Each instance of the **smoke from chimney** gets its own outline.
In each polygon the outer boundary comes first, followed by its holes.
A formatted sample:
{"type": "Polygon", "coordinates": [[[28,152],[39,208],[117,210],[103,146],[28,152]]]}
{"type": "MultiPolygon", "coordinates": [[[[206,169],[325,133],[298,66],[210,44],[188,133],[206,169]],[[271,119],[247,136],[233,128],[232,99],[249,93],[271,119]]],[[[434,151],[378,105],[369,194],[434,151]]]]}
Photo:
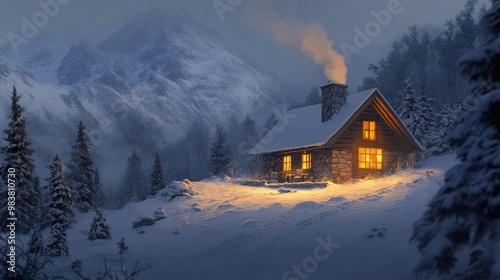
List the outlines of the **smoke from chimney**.
{"type": "Polygon", "coordinates": [[[318,24],[304,24],[295,20],[288,19],[281,16],[267,0],[253,0],[247,2],[247,10],[245,22],[263,32],[271,33],[277,42],[283,45],[299,49],[309,55],[316,63],[324,66],[324,72],[328,79],[340,84],[346,84],[347,69],[344,57],[333,49],[333,41],[329,39],[326,32],[323,27],[318,24]]]}

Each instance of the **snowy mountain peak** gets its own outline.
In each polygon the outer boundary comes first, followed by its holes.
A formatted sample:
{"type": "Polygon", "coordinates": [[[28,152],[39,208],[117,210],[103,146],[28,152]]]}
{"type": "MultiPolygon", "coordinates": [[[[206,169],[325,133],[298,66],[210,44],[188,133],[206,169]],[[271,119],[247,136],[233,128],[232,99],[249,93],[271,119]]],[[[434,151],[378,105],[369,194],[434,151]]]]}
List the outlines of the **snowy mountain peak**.
{"type": "MultiPolygon", "coordinates": [[[[59,140],[69,142],[79,120],[83,120],[91,130],[99,131],[108,124],[112,124],[113,130],[103,134],[99,141],[128,146],[143,147],[149,150],[157,150],[182,136],[185,130],[197,119],[202,119],[210,125],[228,123],[230,116],[241,116],[281,104],[288,87],[280,82],[275,75],[253,66],[252,62],[241,55],[211,30],[183,12],[173,16],[167,16],[160,10],[139,15],[117,31],[95,45],[90,40],[81,40],[66,51],[64,56],[59,56],[59,52],[44,52],[51,43],[45,39],[39,46],[32,45],[34,53],[39,53],[39,61],[50,60],[48,68],[39,62],[35,68],[29,68],[29,63],[24,62],[19,65],[30,71],[36,70],[36,77],[53,75],[58,84],[46,84],[36,80],[28,73],[12,67],[0,60],[0,75],[8,78],[0,79],[1,107],[7,112],[12,85],[20,85],[18,92],[27,97],[23,99],[28,118],[36,118],[36,127],[30,127],[34,137],[52,139],[52,135],[61,134],[70,135],[59,140]]],[[[68,143],[48,147],[35,147],[38,151],[47,150],[48,155],[54,153],[54,149],[68,143]]]]}
{"type": "Polygon", "coordinates": [[[98,64],[100,60],[100,56],[96,49],[94,48],[88,40],[82,40],[78,46],[73,46],[68,54],[62,60],[60,65],[56,70],[58,81],[62,84],[68,85],[77,83],[79,81],[85,80],[89,79],[92,75],[94,65],[98,64]]]}

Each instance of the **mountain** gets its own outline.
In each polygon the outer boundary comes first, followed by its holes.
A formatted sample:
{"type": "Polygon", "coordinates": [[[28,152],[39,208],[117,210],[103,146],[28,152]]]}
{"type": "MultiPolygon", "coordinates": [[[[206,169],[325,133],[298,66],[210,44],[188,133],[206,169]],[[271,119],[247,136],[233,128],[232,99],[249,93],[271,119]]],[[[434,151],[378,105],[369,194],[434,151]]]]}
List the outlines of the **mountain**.
{"type": "MultiPolygon", "coordinates": [[[[62,45],[56,50],[50,48],[51,42],[45,39],[32,40],[29,45],[23,46],[30,55],[18,56],[9,51],[9,45],[0,48],[0,55],[6,59],[0,61],[0,108],[3,115],[8,116],[12,86],[16,86],[22,97],[21,104],[26,108],[29,132],[36,138],[46,139],[45,143],[60,143],[49,147],[37,147],[51,152],[63,146],[71,147],[78,122],[82,118],[88,125],[88,129],[95,134],[93,142],[100,144],[142,147],[149,150],[155,150],[180,137],[193,120],[201,118],[211,125],[227,122],[230,116],[235,115],[243,117],[248,113],[282,103],[287,87],[273,74],[261,69],[234,49],[213,31],[203,25],[184,12],[170,17],[159,10],[138,15],[121,28],[96,44],[88,40],[82,40],[61,55],[62,45]]],[[[5,129],[6,123],[0,123],[0,128],[5,129]]]]}

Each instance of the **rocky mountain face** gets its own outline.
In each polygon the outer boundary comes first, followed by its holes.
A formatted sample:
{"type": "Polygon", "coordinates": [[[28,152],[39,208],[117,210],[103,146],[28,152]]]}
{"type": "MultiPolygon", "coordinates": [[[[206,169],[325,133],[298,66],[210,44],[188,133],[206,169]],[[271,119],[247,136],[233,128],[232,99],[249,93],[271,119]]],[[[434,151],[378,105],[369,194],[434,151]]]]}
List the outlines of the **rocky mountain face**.
{"type": "MultiPolygon", "coordinates": [[[[0,115],[8,116],[12,86],[16,86],[21,96],[21,104],[26,108],[29,130],[32,136],[45,141],[34,141],[37,149],[46,151],[47,156],[63,146],[69,149],[74,137],[79,120],[86,122],[94,142],[103,147],[122,145],[152,150],[160,148],[181,136],[190,123],[201,118],[210,125],[225,123],[234,115],[243,117],[248,113],[282,103],[287,87],[274,75],[256,66],[215,33],[185,13],[169,16],[161,12],[149,12],[138,16],[118,30],[95,44],[85,39],[63,51],[51,47],[50,40],[35,39],[24,47],[24,54],[13,54],[7,44],[0,49],[0,115]]],[[[4,129],[8,123],[0,122],[0,128],[4,129]]]]}

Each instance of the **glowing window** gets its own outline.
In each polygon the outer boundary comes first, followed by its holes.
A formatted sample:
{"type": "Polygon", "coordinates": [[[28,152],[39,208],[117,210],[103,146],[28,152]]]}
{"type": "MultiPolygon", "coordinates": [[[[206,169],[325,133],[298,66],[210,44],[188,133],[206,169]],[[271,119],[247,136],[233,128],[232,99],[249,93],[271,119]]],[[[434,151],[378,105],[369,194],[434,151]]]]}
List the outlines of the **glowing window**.
{"type": "Polygon", "coordinates": [[[382,164],[383,156],[382,149],[370,148],[359,148],[358,152],[359,156],[358,163],[359,168],[364,169],[382,169],[382,164]]]}
{"type": "Polygon", "coordinates": [[[312,167],[312,155],[310,154],[302,154],[302,169],[305,170],[310,170],[312,167]]]}
{"type": "Polygon", "coordinates": [[[363,141],[364,140],[376,140],[376,122],[374,121],[363,121],[362,128],[363,141]]]}
{"type": "Polygon", "coordinates": [[[286,172],[291,172],[292,168],[292,157],[290,156],[284,156],[283,159],[283,171],[286,172]]]}

